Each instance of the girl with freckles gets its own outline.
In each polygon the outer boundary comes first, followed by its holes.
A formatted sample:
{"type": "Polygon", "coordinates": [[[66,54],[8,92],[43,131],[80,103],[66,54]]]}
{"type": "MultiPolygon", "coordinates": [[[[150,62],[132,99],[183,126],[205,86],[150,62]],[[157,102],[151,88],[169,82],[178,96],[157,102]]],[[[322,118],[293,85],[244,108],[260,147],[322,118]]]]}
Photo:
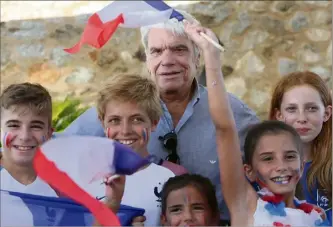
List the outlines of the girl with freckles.
{"type": "Polygon", "coordinates": [[[332,226],[332,115],[332,97],[325,83],[316,73],[307,72],[295,72],[281,79],[276,85],[272,96],[271,105],[269,113],[269,118],[275,120],[283,121],[295,128],[302,140],[305,166],[301,181],[302,190],[306,200],[310,203],[315,204],[323,209],[326,213],[330,226],[332,226]]]}
{"type": "MultiPolygon", "coordinates": [[[[231,216],[231,225],[238,226],[328,226],[325,214],[320,208],[296,199],[295,194],[296,186],[300,179],[304,167],[303,158],[302,141],[296,130],[289,125],[279,121],[268,121],[252,126],[249,130],[245,140],[244,150],[245,154],[245,165],[243,166],[239,139],[235,122],[225,87],[221,67],[220,53],[217,49],[215,54],[211,54],[205,58],[209,109],[216,131],[217,152],[219,160],[220,176],[223,195],[231,216]],[[255,181],[263,188],[257,193],[250,183],[255,181]]],[[[201,49],[213,48],[207,41],[200,36],[201,31],[214,40],[218,40],[210,30],[189,23],[186,27],[186,31],[189,36],[201,49]]]]}

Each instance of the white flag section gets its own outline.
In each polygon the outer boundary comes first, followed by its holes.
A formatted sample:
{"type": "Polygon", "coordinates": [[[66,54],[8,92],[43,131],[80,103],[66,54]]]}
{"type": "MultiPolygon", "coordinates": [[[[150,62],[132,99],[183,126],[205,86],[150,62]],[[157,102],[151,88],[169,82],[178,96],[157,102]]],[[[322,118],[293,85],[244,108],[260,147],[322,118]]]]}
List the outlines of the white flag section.
{"type": "Polygon", "coordinates": [[[108,226],[116,226],[120,224],[118,219],[112,211],[85,191],[95,180],[101,180],[106,177],[114,174],[125,175],[130,175],[134,173],[142,167],[150,163],[148,159],[143,158],[126,146],[106,138],[85,136],[72,136],[68,137],[61,137],[53,139],[43,144],[36,153],[34,160],[34,167],[38,176],[46,182],[53,188],[62,194],[85,206],[96,218],[100,224],[108,226]]]}
{"type": "Polygon", "coordinates": [[[174,9],[168,6],[162,1],[155,1],[155,4],[150,1],[114,1],[97,13],[102,22],[105,23],[115,19],[121,12],[125,23],[120,24],[120,27],[131,28],[137,28],[139,27],[163,22],[171,18],[171,16],[174,12],[174,9]]]}
{"type": "MultiPolygon", "coordinates": [[[[10,192],[1,190],[1,210],[0,225],[1,227],[14,226],[91,226],[94,220],[93,215],[84,207],[68,199],[62,198],[40,196],[14,192],[10,192]]],[[[118,217],[122,226],[129,226],[133,217],[144,215],[144,210],[137,208],[122,205],[117,214],[118,217]]]]}
{"type": "Polygon", "coordinates": [[[87,44],[96,48],[100,48],[105,45],[117,29],[118,27],[131,28],[137,28],[158,23],[164,22],[170,19],[174,19],[176,21],[181,21],[184,19],[183,15],[168,5],[164,1],[158,0],[150,1],[114,1],[112,2],[101,10],[93,14],[89,19],[81,38],[79,42],[72,47],[64,50],[69,53],[73,54],[78,52],[83,44],[87,44]]]}

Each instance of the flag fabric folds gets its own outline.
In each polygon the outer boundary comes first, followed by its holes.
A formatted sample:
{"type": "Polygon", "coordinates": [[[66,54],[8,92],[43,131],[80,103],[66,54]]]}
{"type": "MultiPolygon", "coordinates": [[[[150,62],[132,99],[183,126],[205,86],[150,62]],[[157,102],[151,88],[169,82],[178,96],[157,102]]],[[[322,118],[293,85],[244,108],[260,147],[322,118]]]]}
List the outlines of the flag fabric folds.
{"type": "Polygon", "coordinates": [[[89,187],[95,180],[101,182],[105,177],[115,174],[126,175],[130,175],[134,173],[142,167],[150,163],[149,159],[145,159],[134,152],[127,146],[118,143],[107,138],[84,136],[72,136],[68,137],[61,137],[50,140],[43,144],[37,151],[34,160],[34,167],[38,176],[42,179],[58,192],[86,207],[96,218],[101,225],[110,226],[119,226],[120,224],[118,219],[113,212],[100,202],[87,193],[84,189],[89,187]]]}
{"type": "Polygon", "coordinates": [[[160,0],[155,0],[153,1],[114,1],[98,12],[94,13],[89,19],[82,36],[79,42],[71,48],[63,49],[67,52],[72,54],[78,52],[83,44],[87,44],[100,49],[111,37],[118,27],[118,26],[128,28],[137,28],[157,23],[163,22],[169,19],[175,18],[179,21],[184,20],[184,16],[169,6],[164,2],[160,0]]]}
{"type": "MultiPolygon", "coordinates": [[[[4,227],[11,226],[90,226],[93,224],[94,218],[88,209],[69,199],[62,198],[41,196],[15,192],[10,192],[1,190],[1,209],[0,226],[4,227]]],[[[144,210],[142,209],[121,205],[117,215],[122,226],[127,226],[131,225],[131,221],[134,217],[139,216],[144,214],[144,210]]]]}

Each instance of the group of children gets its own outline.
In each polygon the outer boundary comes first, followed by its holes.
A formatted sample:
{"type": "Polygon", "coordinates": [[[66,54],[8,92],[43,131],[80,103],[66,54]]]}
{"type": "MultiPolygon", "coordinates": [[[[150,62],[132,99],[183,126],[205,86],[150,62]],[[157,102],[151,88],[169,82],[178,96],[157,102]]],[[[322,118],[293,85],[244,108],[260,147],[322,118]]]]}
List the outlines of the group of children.
{"type": "MultiPolygon", "coordinates": [[[[332,139],[332,102],[331,95],[323,80],[316,74],[309,72],[295,72],[281,79],[273,92],[269,120],[249,127],[244,147],[244,161],[241,153],[237,131],[225,87],[221,71],[207,67],[206,72],[209,108],[212,120],[215,124],[217,149],[223,195],[230,212],[232,225],[257,226],[331,226],[332,222],[331,202],[332,186],[332,139]],[[302,197],[303,193],[307,202],[296,199],[296,195],[302,197]]],[[[105,187],[110,187],[114,194],[120,195],[121,203],[145,209],[145,217],[139,217],[133,220],[133,225],[164,226],[219,226],[220,216],[214,186],[207,178],[199,175],[187,174],[185,169],[175,164],[165,161],[158,164],[151,163],[121,182],[117,182],[126,186],[117,188],[111,184],[106,186],[98,182],[85,190],[97,199],[102,200],[105,194],[105,187]]],[[[1,135],[3,148],[1,155],[1,189],[11,191],[48,196],[62,196],[36,176],[32,163],[37,147],[51,138],[53,132],[51,123],[52,115],[52,104],[51,97],[47,90],[38,84],[23,83],[11,85],[3,91],[0,99],[1,105],[1,135]]],[[[145,77],[137,75],[119,75],[112,77],[106,87],[101,90],[97,102],[98,115],[108,138],[129,146],[143,157],[148,157],[147,143],[162,114],[158,91],[154,82],[145,77]]],[[[207,63],[217,60],[208,58],[207,63]]]]}

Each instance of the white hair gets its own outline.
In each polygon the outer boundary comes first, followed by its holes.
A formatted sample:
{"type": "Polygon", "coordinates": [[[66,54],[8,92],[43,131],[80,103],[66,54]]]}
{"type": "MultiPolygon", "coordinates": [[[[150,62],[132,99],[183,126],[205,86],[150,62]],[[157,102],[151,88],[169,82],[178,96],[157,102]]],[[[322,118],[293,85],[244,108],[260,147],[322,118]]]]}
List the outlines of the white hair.
{"type": "MultiPolygon", "coordinates": [[[[170,31],[174,34],[180,36],[185,36],[189,39],[185,31],[184,25],[183,21],[179,21],[175,18],[172,18],[163,23],[160,23],[141,27],[140,29],[141,35],[141,41],[144,47],[145,51],[146,55],[147,54],[148,48],[148,35],[151,28],[161,28],[166,29],[170,31]]],[[[186,12],[182,10],[176,10],[184,16],[184,19],[191,23],[200,24],[200,22],[193,17],[193,16],[186,12]]],[[[193,41],[194,51],[195,56],[199,56],[200,52],[199,48],[193,41]]]]}

